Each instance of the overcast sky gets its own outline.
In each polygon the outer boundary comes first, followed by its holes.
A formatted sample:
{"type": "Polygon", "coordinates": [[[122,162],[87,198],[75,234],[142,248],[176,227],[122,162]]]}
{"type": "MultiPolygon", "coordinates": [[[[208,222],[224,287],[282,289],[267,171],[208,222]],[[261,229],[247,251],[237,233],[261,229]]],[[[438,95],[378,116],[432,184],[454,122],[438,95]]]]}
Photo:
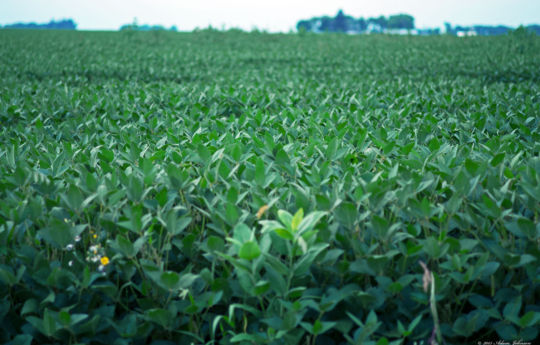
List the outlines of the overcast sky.
{"type": "Polygon", "coordinates": [[[237,27],[248,30],[255,27],[271,31],[287,31],[294,29],[297,21],[315,16],[328,15],[334,16],[339,9],[343,9],[345,13],[357,17],[367,17],[405,13],[413,15],[419,28],[434,27],[442,27],[444,22],[462,25],[480,24],[517,26],[521,24],[540,23],[540,0],[352,0],[323,1],[315,0],[194,0],[190,1],[182,0],[0,0],[0,25],[18,22],[47,22],[52,19],[72,18],[77,24],[79,29],[102,30],[117,30],[122,24],[132,23],[135,17],[139,24],[160,24],[168,27],[175,25],[181,32],[211,26],[218,28],[237,27]]]}

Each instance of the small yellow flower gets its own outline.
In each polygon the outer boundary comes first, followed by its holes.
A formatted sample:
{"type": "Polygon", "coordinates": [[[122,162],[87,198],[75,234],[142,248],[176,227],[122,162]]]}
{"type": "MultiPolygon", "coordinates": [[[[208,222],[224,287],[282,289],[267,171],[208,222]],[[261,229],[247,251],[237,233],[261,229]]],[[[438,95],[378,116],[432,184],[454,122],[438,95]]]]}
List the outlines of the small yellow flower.
{"type": "Polygon", "coordinates": [[[93,234],[93,238],[96,239],[97,238],[97,234],[93,234]]]}
{"type": "Polygon", "coordinates": [[[110,262],[108,257],[106,256],[105,256],[101,258],[100,261],[103,266],[105,266],[109,264],[109,262],[110,262]]]}

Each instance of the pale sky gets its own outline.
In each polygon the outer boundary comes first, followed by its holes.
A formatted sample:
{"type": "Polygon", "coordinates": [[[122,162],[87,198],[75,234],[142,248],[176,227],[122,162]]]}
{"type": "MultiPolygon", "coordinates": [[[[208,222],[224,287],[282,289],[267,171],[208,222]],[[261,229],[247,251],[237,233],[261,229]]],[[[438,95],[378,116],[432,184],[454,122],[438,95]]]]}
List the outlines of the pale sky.
{"type": "Polygon", "coordinates": [[[168,27],[175,25],[181,31],[190,31],[196,28],[204,28],[210,25],[216,28],[226,28],[235,27],[250,30],[255,27],[273,32],[294,30],[297,20],[326,15],[334,16],[339,9],[354,17],[367,17],[405,13],[415,16],[415,23],[417,28],[440,27],[447,21],[455,25],[470,25],[477,24],[517,26],[523,24],[540,23],[540,0],[340,0],[335,1],[305,0],[231,0],[227,1],[211,0],[188,1],[184,0],[0,0],[0,25],[18,22],[31,22],[44,23],[54,19],[72,18],[78,25],[78,29],[89,30],[117,30],[121,25],[132,23],[135,17],[139,24],[161,25],[168,27]]]}

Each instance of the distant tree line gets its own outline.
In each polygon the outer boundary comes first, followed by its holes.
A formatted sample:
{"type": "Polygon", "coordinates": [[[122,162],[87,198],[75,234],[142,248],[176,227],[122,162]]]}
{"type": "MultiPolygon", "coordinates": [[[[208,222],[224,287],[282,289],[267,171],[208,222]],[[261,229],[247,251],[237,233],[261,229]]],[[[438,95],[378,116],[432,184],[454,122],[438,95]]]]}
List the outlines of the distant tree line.
{"type": "Polygon", "coordinates": [[[17,23],[6,25],[2,28],[15,29],[55,29],[72,30],[76,30],[77,24],[71,19],[66,19],[57,21],[52,20],[48,23],[43,24],[33,23],[35,22],[27,23],[17,23]]]}
{"type": "MultiPolygon", "coordinates": [[[[346,14],[340,9],[334,17],[328,16],[314,17],[310,19],[302,20],[298,21],[296,27],[298,31],[319,32],[367,33],[394,33],[407,34],[430,35],[437,35],[441,33],[440,28],[415,29],[415,21],[413,16],[406,14],[402,14],[392,15],[388,17],[383,16],[366,18],[355,18],[346,14]]],[[[499,35],[506,34],[514,31],[514,28],[502,25],[494,26],[483,25],[463,26],[453,26],[449,23],[445,23],[445,34],[464,36],[473,36],[478,35],[482,36],[499,35]]],[[[526,31],[540,35],[540,25],[535,24],[520,28],[526,31]]]]}
{"type": "Polygon", "coordinates": [[[170,29],[168,29],[161,25],[150,25],[146,24],[140,25],[138,24],[136,19],[134,19],[134,21],[130,24],[126,24],[120,27],[120,31],[167,31],[165,30],[173,31],[177,31],[177,27],[173,25],[170,29]]]}
{"type": "MultiPolygon", "coordinates": [[[[467,26],[460,26],[458,25],[453,27],[450,23],[445,23],[445,32],[448,34],[456,35],[460,33],[473,33],[476,35],[486,36],[495,35],[501,35],[506,34],[514,30],[514,28],[506,26],[501,25],[495,26],[479,25],[467,26]]],[[[536,34],[540,35],[540,25],[532,25],[519,27],[527,31],[536,33],[536,34]]]]}
{"type": "Polygon", "coordinates": [[[412,30],[415,26],[413,16],[406,14],[402,14],[392,15],[388,17],[383,16],[368,18],[355,18],[349,15],[345,15],[343,11],[339,10],[335,17],[323,16],[299,21],[296,26],[298,31],[323,32],[350,32],[354,33],[373,32],[384,32],[388,30],[412,30]]]}
{"type": "Polygon", "coordinates": [[[534,25],[529,25],[525,27],[525,29],[531,32],[533,32],[537,34],[538,35],[540,35],[540,25],[536,24],[532,24],[534,25]]]}

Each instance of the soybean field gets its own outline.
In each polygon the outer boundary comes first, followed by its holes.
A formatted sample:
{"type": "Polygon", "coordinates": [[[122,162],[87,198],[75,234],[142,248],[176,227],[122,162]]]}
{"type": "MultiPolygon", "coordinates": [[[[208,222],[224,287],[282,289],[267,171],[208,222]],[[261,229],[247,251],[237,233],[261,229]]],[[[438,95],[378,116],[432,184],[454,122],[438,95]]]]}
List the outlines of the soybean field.
{"type": "Polygon", "coordinates": [[[0,344],[322,344],[475,344],[488,341],[534,342],[540,329],[540,37],[520,30],[496,37],[358,35],[224,31],[206,29],[187,33],[163,32],[105,32],[0,30],[0,344]]]}

